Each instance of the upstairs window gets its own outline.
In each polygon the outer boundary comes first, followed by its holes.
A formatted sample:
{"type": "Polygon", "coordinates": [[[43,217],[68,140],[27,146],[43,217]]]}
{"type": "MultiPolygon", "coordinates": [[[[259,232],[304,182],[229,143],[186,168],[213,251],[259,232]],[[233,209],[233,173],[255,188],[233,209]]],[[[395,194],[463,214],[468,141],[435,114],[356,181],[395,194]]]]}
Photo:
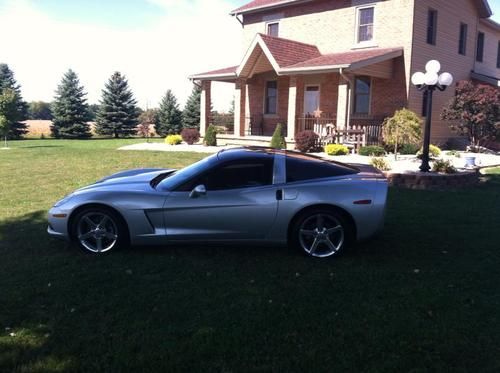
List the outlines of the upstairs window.
{"type": "Polygon", "coordinates": [[[483,62],[484,50],[485,34],[481,32],[478,33],[477,42],[476,61],[481,62],[483,62]]]}
{"type": "Polygon", "coordinates": [[[497,57],[497,68],[499,68],[500,70],[500,41],[498,42],[497,57]]]}
{"type": "Polygon", "coordinates": [[[267,81],[266,83],[265,98],[265,114],[276,114],[277,112],[277,81],[267,81]]]}
{"type": "Polygon", "coordinates": [[[428,13],[427,30],[427,43],[432,45],[436,45],[437,27],[438,12],[437,11],[433,9],[429,9],[428,13]]]}
{"type": "Polygon", "coordinates": [[[463,23],[460,24],[459,39],[459,46],[458,53],[462,55],[466,55],[467,37],[468,29],[468,25],[463,23]]]}
{"type": "Polygon", "coordinates": [[[267,35],[275,37],[279,37],[279,22],[275,22],[273,23],[268,23],[267,26],[267,35]]]}
{"type": "Polygon", "coordinates": [[[370,99],[371,85],[371,81],[370,77],[360,76],[361,77],[356,77],[355,81],[354,98],[354,114],[368,115],[370,111],[370,99]]]}
{"type": "Polygon", "coordinates": [[[374,7],[368,7],[366,8],[362,8],[358,9],[358,14],[357,21],[358,25],[357,30],[357,42],[359,43],[368,42],[373,40],[374,24],[374,7]]]}

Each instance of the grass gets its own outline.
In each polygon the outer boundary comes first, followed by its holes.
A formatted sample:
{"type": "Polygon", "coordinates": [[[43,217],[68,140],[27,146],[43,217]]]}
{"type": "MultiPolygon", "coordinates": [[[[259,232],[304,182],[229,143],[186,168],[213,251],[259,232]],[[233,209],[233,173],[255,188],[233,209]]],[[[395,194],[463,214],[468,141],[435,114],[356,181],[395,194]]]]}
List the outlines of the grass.
{"type": "Polygon", "coordinates": [[[500,177],[492,174],[489,181],[476,188],[452,192],[390,190],[386,229],[378,238],[356,246],[340,258],[318,261],[281,247],[202,247],[134,248],[98,258],[87,256],[59,241],[52,240],[45,234],[45,213],[52,203],[73,189],[121,169],[152,166],[180,167],[204,156],[190,153],[116,152],[118,146],[139,140],[54,141],[56,140],[11,142],[12,150],[0,151],[2,190],[0,196],[0,372],[126,371],[279,372],[369,371],[374,372],[480,371],[493,372],[500,370],[500,257],[498,229],[500,221],[500,177]]]}

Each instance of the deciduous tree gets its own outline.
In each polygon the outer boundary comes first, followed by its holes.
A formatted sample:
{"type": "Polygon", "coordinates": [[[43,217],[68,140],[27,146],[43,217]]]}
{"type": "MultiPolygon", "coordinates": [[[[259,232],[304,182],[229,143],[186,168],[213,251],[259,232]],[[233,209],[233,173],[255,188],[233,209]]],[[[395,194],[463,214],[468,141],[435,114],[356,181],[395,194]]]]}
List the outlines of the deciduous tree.
{"type": "Polygon", "coordinates": [[[421,140],[421,128],[422,122],[417,114],[405,108],[396,111],[393,117],[386,118],[383,124],[382,131],[383,140],[388,145],[394,145],[394,151],[395,159],[397,159],[398,147],[404,144],[418,144],[421,140]]]}
{"type": "Polygon", "coordinates": [[[482,145],[491,140],[496,141],[500,140],[500,88],[482,84],[476,84],[470,81],[462,81],[457,84],[455,96],[451,100],[442,112],[442,119],[451,121],[450,126],[453,131],[459,134],[467,137],[474,148],[479,150],[482,145]]]}

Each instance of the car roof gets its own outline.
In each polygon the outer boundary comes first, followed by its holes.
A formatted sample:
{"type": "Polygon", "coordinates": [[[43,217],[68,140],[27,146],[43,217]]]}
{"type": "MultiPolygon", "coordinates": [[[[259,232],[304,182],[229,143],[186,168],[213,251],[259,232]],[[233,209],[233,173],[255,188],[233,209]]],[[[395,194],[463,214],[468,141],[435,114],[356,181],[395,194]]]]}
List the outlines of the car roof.
{"type": "Polygon", "coordinates": [[[324,158],[320,156],[291,150],[277,149],[268,147],[252,146],[244,146],[220,150],[217,154],[219,160],[227,161],[245,158],[256,158],[279,154],[287,156],[285,157],[319,162],[326,162],[344,168],[359,172],[358,168],[352,165],[347,164],[324,158]]]}

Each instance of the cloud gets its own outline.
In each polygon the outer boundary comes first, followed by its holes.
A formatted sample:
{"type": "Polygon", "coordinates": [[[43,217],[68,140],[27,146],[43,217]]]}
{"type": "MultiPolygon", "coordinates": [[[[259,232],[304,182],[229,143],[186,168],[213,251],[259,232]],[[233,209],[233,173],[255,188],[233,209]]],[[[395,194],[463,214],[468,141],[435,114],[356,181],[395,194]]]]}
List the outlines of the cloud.
{"type": "MultiPolygon", "coordinates": [[[[167,89],[172,89],[181,101],[185,101],[192,88],[187,78],[191,74],[238,64],[241,57],[240,41],[241,27],[228,13],[234,6],[229,0],[146,0],[159,6],[159,14],[155,21],[128,29],[107,27],[84,22],[76,23],[53,18],[39,10],[28,0],[8,1],[0,10],[0,33],[3,37],[0,52],[0,61],[10,65],[22,87],[25,100],[50,100],[64,72],[70,68],[75,69],[86,88],[90,102],[97,102],[105,82],[114,71],[125,73],[141,106],[155,107],[167,89]]],[[[214,86],[213,100],[215,109],[227,109],[231,100],[233,88],[231,84],[220,83],[214,86]]]]}

